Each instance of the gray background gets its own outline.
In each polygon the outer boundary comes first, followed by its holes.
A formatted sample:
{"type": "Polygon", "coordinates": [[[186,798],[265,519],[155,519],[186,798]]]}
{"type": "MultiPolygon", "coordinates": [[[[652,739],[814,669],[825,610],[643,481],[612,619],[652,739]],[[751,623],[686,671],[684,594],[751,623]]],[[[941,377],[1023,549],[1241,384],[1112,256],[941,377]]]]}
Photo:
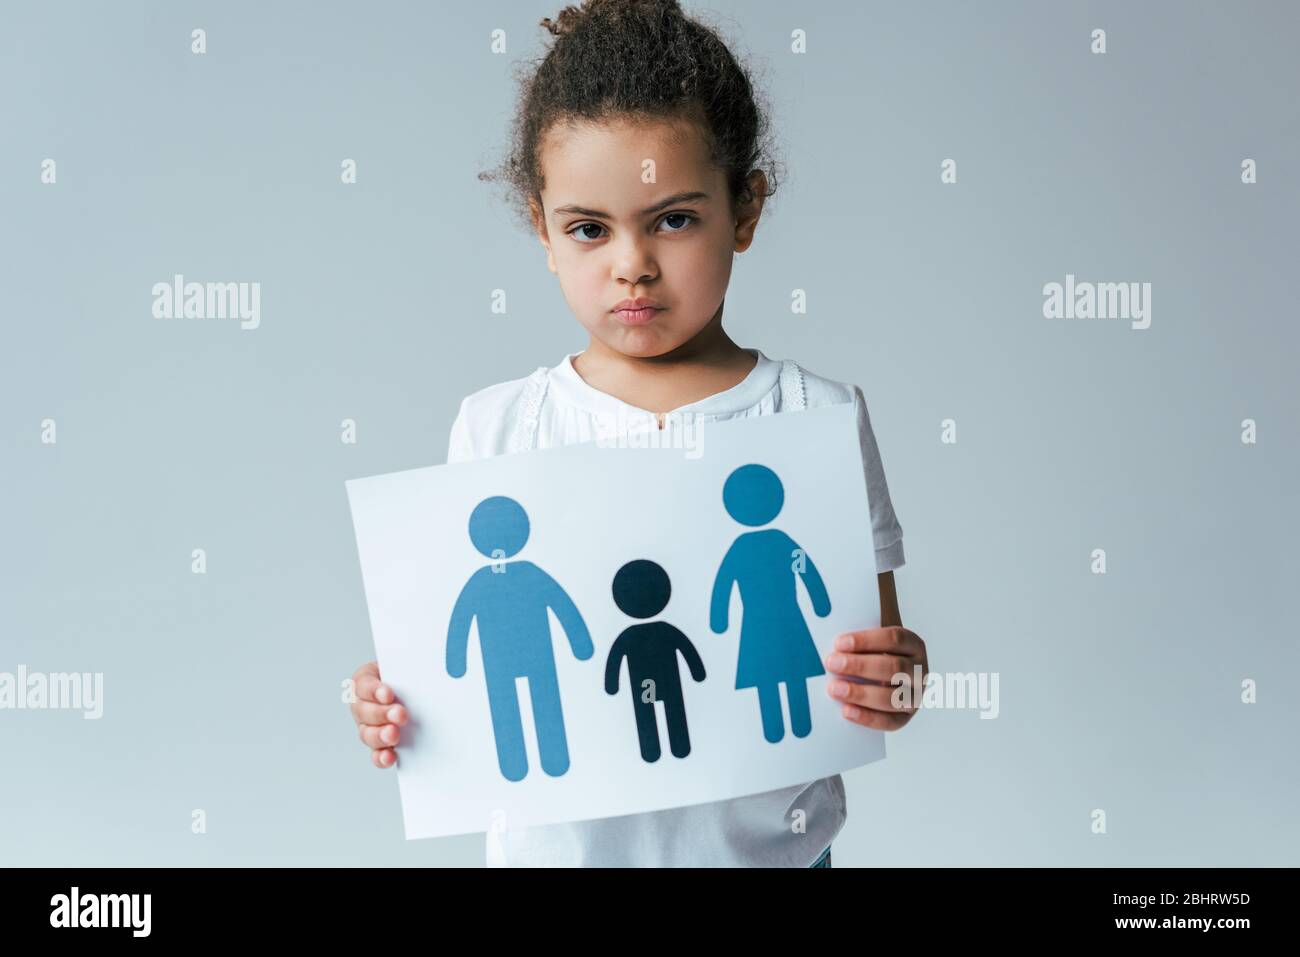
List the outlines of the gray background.
{"type": "MultiPolygon", "coordinates": [[[[865,388],[908,555],[897,577],[904,622],[927,640],[934,670],[999,672],[1002,715],[927,711],[889,740],[889,760],[846,775],[851,819],[835,844],[835,865],[1297,864],[1295,628],[1284,602],[1296,584],[1296,409],[1297,5],[1286,3],[718,3],[685,5],[715,19],[770,93],[788,177],[732,276],[726,325],[737,341],[865,388]],[[1153,325],[1043,319],[1041,286],[1070,272],[1083,280],[1152,282],[1153,325]],[[809,315],[789,314],[791,289],[808,290],[809,315]],[[958,185],[939,184],[940,161],[958,160],[958,185]],[[1240,184],[1242,158],[1259,162],[1259,184],[1240,184]],[[958,444],[940,444],[940,420],[957,419],[958,444]],[[789,53],[791,29],[808,31],[808,54],[789,53]],[[1244,677],[1260,683],[1257,705],[1239,702],[1244,677]],[[1109,574],[1089,572],[1094,547],[1107,549],[1109,574]],[[1244,417],[1258,420],[1258,445],[1240,443],[1244,417]],[[1108,31],[1107,54],[1089,53],[1092,28],[1108,31]],[[1090,833],[1091,809],[1106,809],[1108,834],[1090,833]]],[[[463,394],[556,361],[586,344],[537,245],[475,174],[500,158],[515,100],[510,65],[540,51],[545,2],[471,4],[4,4],[0,25],[0,280],[3,290],[0,671],[103,671],[106,714],[96,723],[75,712],[0,711],[0,861],[9,864],[481,864],[483,836],[404,842],[395,773],[372,768],[340,696],[340,682],[373,653],[344,479],[443,462],[448,428],[463,394]],[[194,280],[262,283],[262,326],[151,318],[151,286],[179,272],[194,280]],[[338,182],[343,157],[359,161],[358,185],[338,182]],[[508,290],[509,315],[489,312],[490,290],[508,290]],[[342,418],[358,420],[358,445],[339,442],[342,418]],[[58,445],[39,443],[44,417],[58,420],[58,445]],[[189,52],[193,27],[209,31],[206,56],[189,52]],[[507,31],[508,56],[488,52],[492,29],[507,31]],[[58,185],[38,181],[43,158],[57,159],[58,185]],[[190,551],[207,549],[208,575],[190,573],[190,551]],[[191,808],[207,810],[208,833],[190,833],[191,808]]]]}

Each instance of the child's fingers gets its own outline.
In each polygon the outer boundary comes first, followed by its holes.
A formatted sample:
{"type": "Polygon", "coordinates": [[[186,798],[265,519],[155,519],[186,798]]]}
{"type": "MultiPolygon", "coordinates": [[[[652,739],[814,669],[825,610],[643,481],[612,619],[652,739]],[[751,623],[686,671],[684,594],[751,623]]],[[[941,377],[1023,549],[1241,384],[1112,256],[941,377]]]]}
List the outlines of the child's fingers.
{"type": "Polygon", "coordinates": [[[841,675],[849,675],[891,683],[894,675],[901,673],[910,681],[914,678],[912,669],[920,662],[905,657],[882,653],[832,653],[823,660],[829,671],[841,675]]]}
{"type": "Polygon", "coordinates": [[[352,711],[358,724],[381,726],[387,724],[405,725],[409,719],[409,713],[403,705],[398,704],[386,705],[360,700],[355,702],[352,711]]]}
{"type": "Polygon", "coordinates": [[[396,763],[396,753],[391,747],[382,749],[372,750],[371,754],[372,758],[372,763],[379,768],[385,768],[390,767],[396,763]]]}
{"type": "Polygon", "coordinates": [[[842,714],[846,719],[863,726],[882,731],[896,731],[903,727],[912,717],[912,713],[900,712],[889,713],[862,708],[851,704],[844,704],[842,708],[842,714]]]}
{"type": "Polygon", "coordinates": [[[846,652],[881,652],[899,655],[919,656],[924,652],[924,643],[915,633],[901,626],[888,626],[883,628],[867,629],[843,633],[837,637],[834,646],[837,651],[846,652]]]}
{"type": "Polygon", "coordinates": [[[368,701],[377,701],[375,695],[381,684],[377,662],[371,661],[360,667],[353,676],[355,694],[358,699],[368,701]]]}
{"type": "Polygon", "coordinates": [[[394,724],[388,724],[377,726],[362,724],[359,728],[360,738],[370,748],[378,750],[391,748],[398,744],[400,739],[400,731],[394,724]]]}
{"type": "Polygon", "coordinates": [[[827,691],[830,696],[841,702],[872,710],[901,714],[915,709],[905,709],[895,708],[892,699],[896,689],[877,685],[865,685],[852,683],[837,679],[833,679],[827,683],[827,691]]]}

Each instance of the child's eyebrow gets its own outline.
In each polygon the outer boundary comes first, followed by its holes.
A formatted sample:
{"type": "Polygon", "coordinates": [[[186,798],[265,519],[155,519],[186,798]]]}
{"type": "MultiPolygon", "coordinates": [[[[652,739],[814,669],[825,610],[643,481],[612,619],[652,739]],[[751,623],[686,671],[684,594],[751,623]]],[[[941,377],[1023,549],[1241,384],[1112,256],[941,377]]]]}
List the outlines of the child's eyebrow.
{"type": "MultiPolygon", "coordinates": [[[[653,205],[641,211],[638,215],[643,216],[649,215],[675,204],[698,200],[709,200],[709,194],[699,191],[685,191],[668,197],[653,205]]],[[[555,208],[552,213],[556,215],[567,214],[576,214],[601,218],[613,218],[607,213],[571,204],[555,208]]]]}

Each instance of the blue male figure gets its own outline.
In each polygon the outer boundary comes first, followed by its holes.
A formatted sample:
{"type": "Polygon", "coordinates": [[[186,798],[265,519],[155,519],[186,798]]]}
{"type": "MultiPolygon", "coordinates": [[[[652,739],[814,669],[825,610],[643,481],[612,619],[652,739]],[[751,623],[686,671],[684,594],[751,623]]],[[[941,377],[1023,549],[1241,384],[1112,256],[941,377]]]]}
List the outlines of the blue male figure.
{"type": "Polygon", "coordinates": [[[570,767],[547,608],[553,609],[578,660],[590,659],[595,650],[587,628],[574,603],[556,581],[530,561],[504,562],[521,550],[529,537],[529,520],[523,507],[510,497],[496,496],[480,501],[469,518],[469,535],[477,551],[496,560],[473,573],[456,601],[449,624],[446,653],[447,669],[452,678],[462,677],[467,671],[466,653],[471,622],[476,618],[500,770],[506,779],[517,782],[527,776],[528,766],[515,678],[527,677],[542,769],[551,776],[562,776],[570,767]]]}

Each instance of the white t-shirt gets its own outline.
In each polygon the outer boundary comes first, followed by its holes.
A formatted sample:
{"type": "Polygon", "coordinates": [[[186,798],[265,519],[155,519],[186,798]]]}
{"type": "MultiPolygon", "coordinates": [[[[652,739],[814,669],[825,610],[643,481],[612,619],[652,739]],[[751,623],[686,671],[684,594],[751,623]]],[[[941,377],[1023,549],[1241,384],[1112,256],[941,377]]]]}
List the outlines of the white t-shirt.
{"type": "MultiPolygon", "coordinates": [[[[515,829],[487,835],[488,866],[810,866],[841,829],[846,818],[845,792],[840,774],[808,783],[750,796],[647,813],[515,829]],[[803,810],[803,832],[794,827],[796,810],[803,810]]],[[[651,431],[660,428],[653,413],[630,405],[587,384],[572,366],[573,352],[552,368],[540,368],[529,376],[487,387],[464,398],[450,433],[448,463],[596,439],[611,428],[651,431]]],[[[790,361],[776,361],[751,348],[758,364],[738,385],[666,414],[667,428],[689,415],[696,424],[774,413],[789,409],[855,402],[868,491],[877,571],[882,573],[904,565],[902,530],[895,515],[861,388],[815,376],[790,361]]]]}

